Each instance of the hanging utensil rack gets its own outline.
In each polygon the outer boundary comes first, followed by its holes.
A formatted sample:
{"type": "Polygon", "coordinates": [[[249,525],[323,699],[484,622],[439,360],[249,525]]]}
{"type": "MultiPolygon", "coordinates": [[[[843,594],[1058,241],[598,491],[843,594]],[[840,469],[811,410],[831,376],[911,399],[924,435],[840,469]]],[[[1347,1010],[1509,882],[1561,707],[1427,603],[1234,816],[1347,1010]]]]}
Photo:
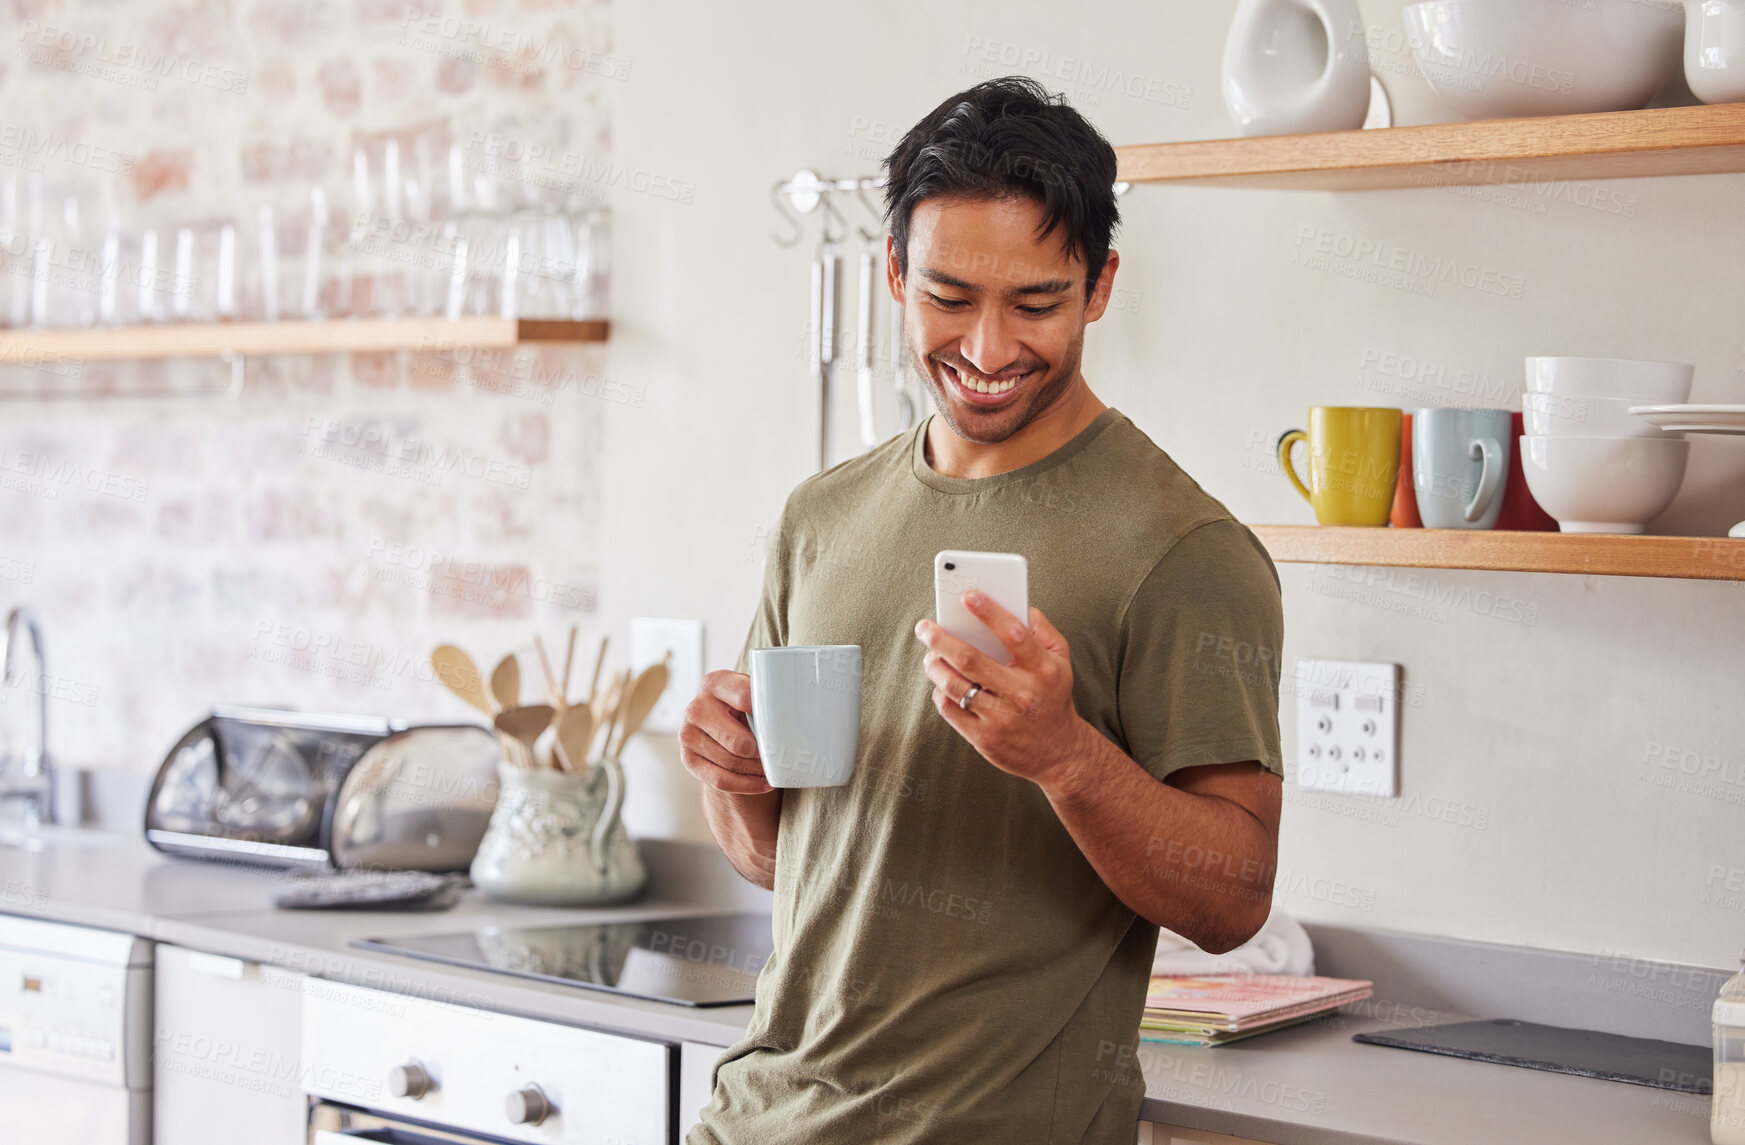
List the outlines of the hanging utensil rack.
{"type": "MultiPolygon", "coordinates": [[[[771,200],[791,232],[770,236],[780,247],[798,247],[807,234],[801,216],[819,213],[822,221],[820,239],[810,270],[811,304],[807,330],[808,362],[819,392],[818,468],[829,466],[832,452],[830,421],[832,386],[842,315],[843,245],[857,235],[863,244],[858,261],[854,366],[856,372],[858,425],[861,448],[870,448],[882,439],[877,423],[875,396],[878,349],[875,296],[879,279],[877,272],[885,231],[883,212],[867,193],[885,187],[881,177],[824,178],[808,168],[773,186],[771,200]],[[843,195],[853,196],[873,224],[852,223],[831,199],[843,195]]],[[[909,387],[901,330],[901,305],[890,301],[887,339],[898,414],[897,433],[914,426],[918,406],[909,387]]]]}

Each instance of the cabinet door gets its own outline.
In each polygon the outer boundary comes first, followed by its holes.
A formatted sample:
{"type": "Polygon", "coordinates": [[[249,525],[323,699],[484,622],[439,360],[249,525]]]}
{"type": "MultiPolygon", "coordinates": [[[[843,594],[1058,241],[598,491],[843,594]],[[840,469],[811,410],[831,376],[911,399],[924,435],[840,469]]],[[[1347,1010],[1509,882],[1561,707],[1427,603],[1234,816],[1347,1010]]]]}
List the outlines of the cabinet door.
{"type": "Polygon", "coordinates": [[[1158,1123],[1140,1122],[1137,1145],[1269,1145],[1269,1143],[1197,1129],[1190,1129],[1158,1123]]]}
{"type": "Polygon", "coordinates": [[[726,1048],[687,1041],[681,1045],[678,1116],[679,1140],[683,1141],[691,1128],[699,1122],[701,1109],[708,1104],[712,1096],[711,1079],[714,1065],[726,1048]]]}
{"type": "Polygon", "coordinates": [[[244,1126],[249,1145],[304,1145],[306,1112],[301,1046],[303,976],[269,966],[159,944],[155,969],[155,1013],[152,1039],[154,1140],[175,1145],[235,1145],[244,1126]]]}

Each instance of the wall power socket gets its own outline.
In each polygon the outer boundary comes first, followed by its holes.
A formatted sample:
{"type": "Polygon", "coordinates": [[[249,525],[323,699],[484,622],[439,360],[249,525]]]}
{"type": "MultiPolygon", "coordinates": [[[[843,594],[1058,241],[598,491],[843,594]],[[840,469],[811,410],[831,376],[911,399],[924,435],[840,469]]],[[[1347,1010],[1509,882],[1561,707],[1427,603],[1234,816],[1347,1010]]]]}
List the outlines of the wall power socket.
{"type": "Polygon", "coordinates": [[[700,688],[703,671],[703,625],[701,620],[632,618],[629,623],[629,651],[630,667],[637,672],[659,662],[670,653],[668,685],[642,726],[643,731],[675,733],[679,730],[684,709],[700,688]]]}
{"type": "Polygon", "coordinates": [[[1378,797],[1398,796],[1400,664],[1304,659],[1297,663],[1297,784],[1304,789],[1378,797]]]}

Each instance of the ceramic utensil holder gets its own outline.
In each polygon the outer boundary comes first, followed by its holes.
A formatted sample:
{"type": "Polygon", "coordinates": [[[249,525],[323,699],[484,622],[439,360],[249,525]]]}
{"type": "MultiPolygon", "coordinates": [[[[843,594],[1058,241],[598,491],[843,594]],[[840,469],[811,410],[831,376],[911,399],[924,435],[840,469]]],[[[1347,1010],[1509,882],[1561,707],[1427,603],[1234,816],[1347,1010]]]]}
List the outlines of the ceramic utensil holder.
{"type": "Polygon", "coordinates": [[[648,871],[636,843],[630,839],[620,817],[625,789],[624,772],[617,758],[607,758],[578,773],[499,765],[499,799],[470,870],[472,882],[493,899],[528,904],[562,906],[590,906],[620,902],[639,894],[647,884],[648,871]]]}

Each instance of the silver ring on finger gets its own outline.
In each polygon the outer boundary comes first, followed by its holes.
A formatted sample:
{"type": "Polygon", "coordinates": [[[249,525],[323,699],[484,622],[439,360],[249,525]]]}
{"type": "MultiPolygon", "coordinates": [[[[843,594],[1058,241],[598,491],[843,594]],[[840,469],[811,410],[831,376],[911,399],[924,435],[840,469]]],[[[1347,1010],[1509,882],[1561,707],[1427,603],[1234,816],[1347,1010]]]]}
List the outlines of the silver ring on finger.
{"type": "Polygon", "coordinates": [[[974,698],[983,691],[983,687],[978,683],[971,682],[970,686],[958,701],[961,710],[969,712],[974,698]]]}

